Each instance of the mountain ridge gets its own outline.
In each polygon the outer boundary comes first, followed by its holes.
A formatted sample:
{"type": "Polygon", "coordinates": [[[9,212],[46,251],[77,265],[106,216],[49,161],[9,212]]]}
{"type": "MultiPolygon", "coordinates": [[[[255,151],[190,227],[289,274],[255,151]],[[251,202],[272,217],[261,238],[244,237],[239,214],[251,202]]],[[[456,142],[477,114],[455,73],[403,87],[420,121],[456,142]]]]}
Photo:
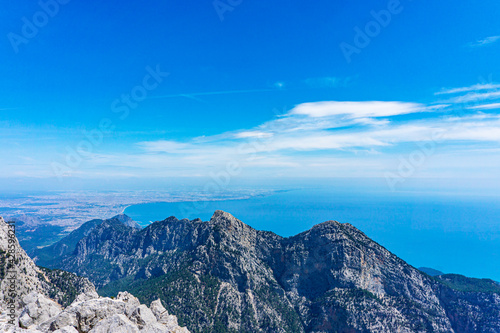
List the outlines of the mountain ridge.
{"type": "Polygon", "coordinates": [[[192,332],[204,332],[217,326],[217,332],[326,332],[339,331],[394,332],[494,332],[500,328],[500,299],[497,293],[472,293],[464,294],[421,272],[393,254],[350,224],[328,221],[319,224],[297,235],[285,238],[268,231],[255,230],[226,212],[216,211],[209,221],[179,219],[172,217],[158,221],[141,230],[110,222],[100,224],[79,241],[73,253],[59,258],[59,267],[87,277],[94,282],[101,294],[110,294],[125,290],[137,295],[143,303],[157,297],[169,304],[168,310],[179,317],[179,323],[187,325],[192,332]]]}

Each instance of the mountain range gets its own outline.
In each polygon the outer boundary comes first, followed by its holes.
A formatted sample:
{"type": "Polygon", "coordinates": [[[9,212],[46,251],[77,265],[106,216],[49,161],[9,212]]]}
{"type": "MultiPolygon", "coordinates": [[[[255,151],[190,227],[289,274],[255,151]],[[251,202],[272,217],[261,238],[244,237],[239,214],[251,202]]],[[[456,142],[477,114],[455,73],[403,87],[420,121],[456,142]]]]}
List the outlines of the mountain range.
{"type": "Polygon", "coordinates": [[[177,316],[180,325],[186,325],[191,332],[409,332],[500,332],[500,284],[488,279],[475,279],[453,274],[430,275],[411,266],[368,237],[349,223],[327,221],[293,237],[284,238],[271,232],[255,230],[226,212],[216,211],[209,221],[168,218],[141,229],[133,225],[123,223],[127,218],[120,216],[105,220],[89,221],[57,243],[33,252],[34,259],[38,265],[64,270],[86,278],[93,282],[101,296],[110,296],[126,291],[135,295],[144,304],[160,298],[169,312],[177,316]]]}

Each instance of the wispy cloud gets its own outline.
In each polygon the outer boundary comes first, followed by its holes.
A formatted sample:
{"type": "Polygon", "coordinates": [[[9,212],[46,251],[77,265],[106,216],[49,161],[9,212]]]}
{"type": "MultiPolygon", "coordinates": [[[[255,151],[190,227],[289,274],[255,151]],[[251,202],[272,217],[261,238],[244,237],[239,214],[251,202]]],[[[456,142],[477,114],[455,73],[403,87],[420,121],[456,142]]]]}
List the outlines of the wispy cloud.
{"type": "Polygon", "coordinates": [[[200,100],[195,97],[202,96],[222,95],[235,94],[243,94],[248,93],[265,92],[276,91],[276,89],[249,89],[245,90],[227,90],[221,91],[201,92],[197,92],[183,93],[166,95],[152,96],[147,98],[154,99],[162,99],[179,97],[192,98],[190,99],[200,100]]]}
{"type": "Polygon", "coordinates": [[[301,115],[305,115],[311,117],[320,117],[337,116],[342,115],[352,119],[372,117],[384,117],[421,112],[426,109],[423,105],[415,103],[391,102],[376,101],[360,102],[346,102],[331,101],[327,102],[305,103],[298,106],[291,111],[290,114],[301,115]]]}
{"type": "Polygon", "coordinates": [[[157,141],[143,142],[139,142],[137,145],[146,151],[151,152],[162,152],[175,153],[183,151],[187,146],[187,144],[174,141],[162,140],[157,141]]]}
{"type": "Polygon", "coordinates": [[[283,88],[294,89],[314,89],[335,88],[339,88],[347,86],[353,81],[354,77],[346,77],[326,76],[321,77],[312,77],[301,80],[289,81],[278,81],[273,83],[272,86],[279,89],[285,89],[283,88]]]}
{"type": "MultiPolygon", "coordinates": [[[[434,142],[442,147],[453,147],[457,152],[454,156],[465,156],[471,151],[498,149],[500,145],[500,115],[480,111],[500,108],[500,103],[494,102],[465,107],[468,111],[450,115],[452,103],[468,100],[482,101],[499,97],[496,84],[484,84],[467,87],[442,90],[442,95],[454,94],[447,103],[437,101],[428,105],[420,103],[397,101],[323,101],[300,104],[254,127],[234,129],[208,136],[194,137],[181,140],[172,139],[172,133],[157,133],[154,140],[136,142],[124,151],[96,151],[88,156],[74,174],[80,176],[126,175],[163,176],[199,176],[225,169],[227,162],[236,162],[251,174],[271,172],[275,174],[296,175],[313,174],[319,176],[338,175],[383,176],[383,171],[394,167],[394,162],[407,148],[420,143],[434,142]],[[435,133],[439,133],[439,142],[435,142],[435,133]]],[[[24,165],[15,172],[39,173],[45,157],[36,155],[36,162],[18,158],[10,162],[24,165]],[[33,163],[26,167],[23,163],[33,163]]],[[[478,163],[487,163],[487,159],[478,159],[478,163]]],[[[452,162],[460,164],[459,157],[452,162]]],[[[7,167],[0,166],[0,172],[7,167]]]]}
{"type": "MultiPolygon", "coordinates": [[[[500,84],[492,82],[486,83],[477,84],[470,86],[454,88],[443,89],[435,93],[435,95],[452,95],[447,99],[440,102],[444,103],[457,104],[480,103],[484,101],[500,99],[500,84]]],[[[482,108],[479,106],[466,106],[466,109],[477,109],[482,108]]],[[[490,106],[495,104],[484,104],[490,106]]]]}
{"type": "Polygon", "coordinates": [[[267,133],[259,131],[243,131],[245,132],[240,132],[235,135],[236,138],[268,138],[272,136],[274,134],[270,133],[267,133]]]}
{"type": "Polygon", "coordinates": [[[467,45],[470,47],[480,47],[488,45],[496,42],[500,40],[500,35],[496,35],[498,36],[492,36],[472,42],[467,45]]]}
{"type": "Polygon", "coordinates": [[[500,103],[492,103],[488,104],[485,104],[473,106],[472,106],[467,109],[480,110],[487,110],[496,109],[500,109],[500,103]]]}
{"type": "Polygon", "coordinates": [[[496,99],[500,98],[500,90],[496,90],[498,91],[490,91],[481,93],[475,92],[470,92],[464,95],[451,98],[451,99],[446,100],[446,102],[455,103],[461,103],[476,102],[480,101],[496,99]]]}
{"type": "Polygon", "coordinates": [[[12,107],[4,108],[6,107],[2,108],[0,106],[0,111],[5,111],[18,110],[22,108],[16,107],[12,107]]]}
{"type": "Polygon", "coordinates": [[[237,156],[241,158],[248,154],[256,154],[264,159],[294,152],[315,151],[343,151],[356,148],[367,149],[393,146],[402,143],[431,141],[435,132],[441,133],[442,141],[469,141],[500,142],[500,116],[480,114],[459,117],[439,116],[426,119],[408,120],[394,124],[388,119],[377,119],[381,117],[388,117],[424,111],[429,108],[417,103],[371,101],[367,102],[331,102],[308,103],[299,105],[284,115],[254,128],[220,134],[212,138],[208,137],[203,141],[193,141],[177,145],[169,141],[157,141],[139,144],[150,153],[153,146],[155,151],[176,151],[177,146],[186,155],[197,154],[198,159],[206,154],[206,160],[210,160],[210,155],[214,154],[223,160],[237,156]],[[248,144],[251,149],[245,150],[239,149],[242,143],[248,144]]]}
{"type": "Polygon", "coordinates": [[[500,84],[490,83],[485,83],[483,84],[476,84],[471,86],[455,88],[444,88],[440,91],[435,93],[435,95],[450,94],[454,94],[458,93],[474,91],[489,90],[498,89],[500,88],[500,84]]]}
{"type": "MultiPolygon", "coordinates": [[[[381,176],[397,158],[392,154],[400,152],[405,145],[432,142],[436,133],[440,133],[438,145],[451,148],[454,152],[452,163],[460,164],[460,157],[482,149],[497,149],[500,144],[500,115],[477,113],[452,117],[441,114],[431,114],[432,117],[418,118],[412,117],[402,121],[392,122],[390,116],[383,118],[369,117],[352,119],[354,112],[330,112],[326,115],[313,112],[305,114],[296,113],[304,106],[299,105],[285,114],[253,128],[237,130],[202,138],[195,138],[181,142],[169,140],[146,141],[136,144],[140,149],[137,153],[105,154],[93,154],[87,162],[88,167],[83,172],[113,170],[121,174],[129,172],[151,176],[179,175],[186,176],[206,175],[211,171],[223,170],[228,161],[236,162],[249,173],[270,172],[274,174],[297,175],[312,174],[325,176],[340,172],[344,175],[361,176],[381,176]]],[[[378,105],[371,102],[355,102],[363,111],[359,114],[378,116],[390,114],[406,114],[408,105],[389,112],[382,112],[378,106],[367,112],[370,106],[378,105]]],[[[426,107],[416,103],[392,102],[398,104],[416,104],[410,110],[419,110],[426,107]]],[[[478,157],[474,163],[492,163],[492,159],[478,157]]],[[[308,103],[307,108],[314,108],[314,103],[308,103]]],[[[439,168],[446,167],[443,159],[439,168]]],[[[470,168],[475,165],[470,161],[470,168]]],[[[323,106],[321,101],[317,106],[323,106]]]]}

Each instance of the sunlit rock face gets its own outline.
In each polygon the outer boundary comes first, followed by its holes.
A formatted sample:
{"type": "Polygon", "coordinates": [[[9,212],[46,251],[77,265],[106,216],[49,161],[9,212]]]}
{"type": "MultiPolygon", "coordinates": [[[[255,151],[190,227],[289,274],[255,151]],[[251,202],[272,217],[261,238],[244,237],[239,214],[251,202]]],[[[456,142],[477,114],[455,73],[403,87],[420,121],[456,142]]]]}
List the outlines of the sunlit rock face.
{"type": "Polygon", "coordinates": [[[0,322],[0,331],[5,332],[76,332],[103,333],[114,332],[189,333],[188,329],[178,326],[176,316],[169,315],[159,300],[153,302],[150,308],[140,303],[137,298],[127,292],[119,293],[115,299],[100,297],[94,292],[79,295],[73,303],[64,309],[57,303],[40,293],[32,292],[23,298],[23,302],[26,304],[22,310],[18,321],[13,325],[4,322],[0,322]]]}

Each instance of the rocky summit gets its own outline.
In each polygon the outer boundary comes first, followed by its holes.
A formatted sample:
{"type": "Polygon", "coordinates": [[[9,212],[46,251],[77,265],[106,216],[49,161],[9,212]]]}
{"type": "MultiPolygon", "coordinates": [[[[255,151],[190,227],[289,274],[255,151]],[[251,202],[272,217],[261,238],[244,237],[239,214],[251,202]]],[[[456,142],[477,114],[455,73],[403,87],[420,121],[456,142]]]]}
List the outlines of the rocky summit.
{"type": "Polygon", "coordinates": [[[319,224],[307,231],[286,239],[271,232],[255,230],[226,212],[216,211],[210,221],[179,219],[171,217],[140,229],[128,226],[116,218],[84,225],[84,232],[77,230],[51,247],[39,250],[35,254],[39,264],[65,270],[90,279],[97,287],[101,296],[112,296],[125,291],[132,293],[142,302],[146,303],[159,299],[163,301],[168,312],[177,316],[181,325],[186,325],[191,332],[454,332],[500,332],[500,286],[492,280],[472,279],[457,275],[440,275],[432,277],[408,264],[349,224],[330,221],[319,224]],[[55,254],[62,248],[61,255],[46,260],[48,253],[55,254]],[[75,235],[82,235],[78,242],[75,235]]]}
{"type": "MultiPolygon", "coordinates": [[[[20,246],[15,234],[15,228],[0,217],[0,260],[2,264],[0,278],[0,332],[27,332],[39,333],[46,332],[69,333],[103,333],[107,332],[120,333],[136,332],[147,333],[190,333],[187,329],[178,325],[176,316],[169,314],[159,299],[152,302],[149,307],[140,303],[137,298],[126,292],[119,293],[116,298],[99,297],[93,284],[87,279],[62,270],[53,270],[36,266],[20,246]]],[[[123,219],[129,224],[129,219],[123,219]]]]}

